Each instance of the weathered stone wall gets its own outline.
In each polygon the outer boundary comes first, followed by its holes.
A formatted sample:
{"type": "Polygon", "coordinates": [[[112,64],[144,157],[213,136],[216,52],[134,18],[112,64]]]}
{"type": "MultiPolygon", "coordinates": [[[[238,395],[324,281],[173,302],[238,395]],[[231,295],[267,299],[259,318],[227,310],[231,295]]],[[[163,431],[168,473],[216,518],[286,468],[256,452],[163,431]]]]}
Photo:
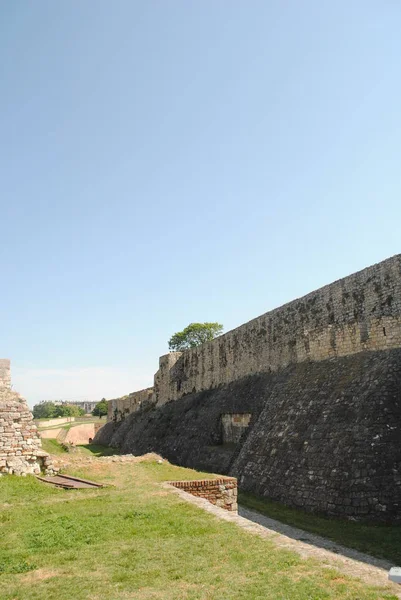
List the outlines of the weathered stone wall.
{"type": "MultiPolygon", "coordinates": [[[[154,395],[157,406],[161,406],[170,400],[173,399],[171,395],[171,373],[173,368],[183,355],[183,352],[170,352],[169,354],[161,356],[159,359],[159,368],[154,377],[154,395]]],[[[176,389],[176,394],[174,398],[182,397],[181,390],[181,382],[177,380],[175,387],[176,389]]]]}
{"type": "Polygon", "coordinates": [[[222,429],[222,443],[239,443],[244,433],[249,426],[252,415],[249,413],[230,413],[221,415],[222,429]]]}
{"type": "Polygon", "coordinates": [[[237,499],[237,482],[236,478],[230,477],[203,480],[181,481],[173,481],[168,483],[177,488],[182,489],[186,492],[198,497],[204,498],[215,505],[230,511],[237,512],[238,508],[237,499]]]}
{"type": "Polygon", "coordinates": [[[323,512],[331,515],[389,521],[401,521],[401,348],[387,351],[367,352],[320,362],[292,365],[277,375],[275,383],[271,385],[261,414],[230,467],[230,473],[238,475],[240,488],[312,512],[323,512]]]}
{"type": "Polygon", "coordinates": [[[108,401],[108,413],[107,417],[108,421],[120,421],[125,419],[131,413],[149,408],[154,402],[153,397],[153,388],[148,388],[126,395],[126,396],[114,399],[108,401]]]}
{"type": "Polygon", "coordinates": [[[171,353],[160,358],[160,367],[155,377],[155,395],[158,406],[187,394],[215,387],[255,373],[276,371],[290,364],[313,360],[324,360],[331,357],[351,355],[365,350],[381,350],[401,347],[401,254],[391,258],[331,284],[263,315],[207,343],[183,353],[171,353]]]}
{"type": "Polygon", "coordinates": [[[0,473],[23,475],[40,473],[42,468],[49,473],[53,473],[52,461],[46,452],[41,449],[41,442],[31,413],[25,400],[15,392],[11,391],[10,361],[2,359],[0,363],[0,377],[2,384],[0,388],[0,473]]]}
{"type": "Polygon", "coordinates": [[[4,388],[11,389],[11,381],[10,360],[8,359],[0,359],[0,388],[4,388]]]}
{"type": "Polygon", "coordinates": [[[401,349],[384,351],[364,352],[350,356],[290,365],[278,372],[254,375],[218,388],[186,396],[143,414],[133,414],[122,424],[107,423],[99,433],[96,442],[121,448],[124,453],[142,454],[154,451],[177,464],[197,469],[236,476],[241,489],[313,512],[324,512],[332,515],[394,522],[401,520],[401,349]],[[238,444],[223,444],[222,414],[239,412],[239,407],[253,416],[238,444]]]}
{"type": "Polygon", "coordinates": [[[174,402],[168,403],[147,412],[131,414],[123,423],[107,423],[96,436],[94,442],[119,448],[125,453],[140,455],[154,451],[177,464],[211,472],[227,474],[234,457],[240,446],[232,443],[224,444],[222,414],[246,412],[253,415],[249,425],[244,431],[245,437],[262,410],[266,399],[266,376],[255,375],[218,388],[188,395],[174,402]]]}
{"type": "Polygon", "coordinates": [[[331,284],[263,315],[199,347],[183,352],[172,352],[160,357],[158,370],[154,377],[154,387],[143,390],[109,401],[108,420],[120,420],[145,406],[155,404],[159,406],[189,394],[217,387],[256,373],[272,372],[284,368],[289,364],[353,354],[366,350],[371,351],[401,347],[401,254],[391,258],[331,284]]]}
{"type": "Polygon", "coordinates": [[[97,442],[109,444],[135,454],[155,451],[177,464],[237,476],[241,488],[306,510],[340,516],[388,521],[401,521],[401,340],[401,256],[396,256],[264,315],[198,348],[161,357],[153,394],[154,410],[133,413],[122,423],[109,423],[99,432],[97,442]],[[234,417],[243,421],[237,435],[234,429],[234,417]]]}

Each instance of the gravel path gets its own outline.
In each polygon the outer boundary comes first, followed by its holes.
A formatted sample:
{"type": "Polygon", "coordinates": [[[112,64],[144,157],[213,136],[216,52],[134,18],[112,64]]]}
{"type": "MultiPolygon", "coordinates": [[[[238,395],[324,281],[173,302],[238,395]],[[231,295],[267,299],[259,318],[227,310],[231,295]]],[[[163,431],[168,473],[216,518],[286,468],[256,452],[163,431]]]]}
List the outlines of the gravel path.
{"type": "Polygon", "coordinates": [[[325,566],[337,569],[346,575],[358,578],[370,585],[386,587],[393,595],[401,599],[401,587],[388,581],[388,571],[393,565],[389,562],[342,546],[330,540],[287,525],[248,509],[240,507],[239,514],[234,513],[218,507],[201,498],[193,496],[180,489],[164,484],[166,488],[179,495],[182,499],[199,507],[221,519],[234,523],[248,532],[271,540],[279,547],[294,551],[304,558],[315,558],[325,566]]]}
{"type": "Polygon", "coordinates": [[[272,531],[283,535],[292,540],[299,541],[317,548],[328,550],[333,553],[359,561],[377,567],[387,572],[394,565],[387,560],[376,558],[353,549],[342,546],[331,540],[294,527],[283,523],[241,506],[239,508],[239,515],[272,531]]]}

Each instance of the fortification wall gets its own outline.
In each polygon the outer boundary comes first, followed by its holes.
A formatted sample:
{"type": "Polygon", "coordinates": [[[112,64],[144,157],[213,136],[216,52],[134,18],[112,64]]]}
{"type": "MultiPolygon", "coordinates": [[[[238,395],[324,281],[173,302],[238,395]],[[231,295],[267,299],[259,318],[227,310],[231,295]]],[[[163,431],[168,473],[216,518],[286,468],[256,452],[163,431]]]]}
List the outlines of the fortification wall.
{"type": "Polygon", "coordinates": [[[401,521],[401,289],[401,256],[396,256],[268,313],[198,348],[161,357],[152,398],[156,410],[132,412],[123,423],[107,423],[94,440],[122,448],[123,452],[138,454],[155,451],[178,464],[236,476],[242,489],[311,511],[320,511],[333,515],[384,521],[401,521]]]}
{"type": "Polygon", "coordinates": [[[125,419],[130,414],[139,410],[142,410],[147,408],[153,404],[153,388],[147,388],[130,394],[126,396],[114,399],[108,401],[108,413],[107,417],[108,421],[120,421],[125,419]]]}
{"type": "Polygon", "coordinates": [[[239,476],[240,489],[273,499],[312,512],[322,512],[336,516],[388,521],[401,521],[401,371],[401,349],[369,352],[318,362],[292,365],[278,375],[275,385],[270,386],[263,410],[230,467],[230,473],[239,476]]]}
{"type": "Polygon", "coordinates": [[[99,432],[94,439],[95,443],[121,448],[123,453],[144,454],[150,451],[155,451],[175,463],[186,466],[191,466],[203,471],[227,474],[237,448],[234,443],[225,444],[225,415],[234,415],[245,414],[249,428],[258,417],[263,407],[266,397],[266,379],[262,376],[257,375],[233,382],[225,386],[192,394],[149,411],[132,413],[122,422],[109,422],[99,432]]]}
{"type": "Polygon", "coordinates": [[[259,317],[199,347],[180,353],[171,353],[160,358],[160,367],[155,376],[155,400],[158,406],[188,394],[216,387],[252,374],[277,371],[292,363],[307,361],[320,361],[328,358],[351,355],[366,350],[383,350],[401,347],[401,255],[397,255],[378,264],[335,282],[259,317]]]}
{"type": "Polygon", "coordinates": [[[337,516],[392,522],[401,522],[401,364],[401,349],[362,353],[349,356],[289,365],[280,371],[255,375],[209,390],[189,395],[148,412],[131,414],[122,424],[107,423],[95,438],[95,442],[121,448],[122,452],[138,455],[150,452],[157,452],[176,464],[211,472],[232,475],[238,478],[239,489],[313,512],[321,512],[337,516]],[[241,438],[225,444],[226,423],[238,419],[240,414],[243,428],[241,438]]]}

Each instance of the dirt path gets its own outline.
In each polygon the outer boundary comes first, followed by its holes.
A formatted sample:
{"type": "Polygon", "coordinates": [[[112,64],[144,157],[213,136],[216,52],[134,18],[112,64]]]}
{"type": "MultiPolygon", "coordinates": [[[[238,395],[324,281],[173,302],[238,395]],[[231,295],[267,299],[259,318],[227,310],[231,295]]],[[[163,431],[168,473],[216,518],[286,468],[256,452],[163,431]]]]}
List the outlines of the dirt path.
{"type": "Polygon", "coordinates": [[[248,532],[271,540],[279,547],[294,551],[304,558],[315,558],[325,566],[336,569],[349,576],[357,578],[370,585],[385,586],[395,596],[401,599],[401,587],[388,581],[388,571],[393,565],[387,561],[344,547],[329,540],[276,521],[253,511],[240,507],[240,515],[212,505],[205,499],[190,495],[184,491],[166,484],[162,484],[184,499],[221,519],[234,523],[248,532]]]}

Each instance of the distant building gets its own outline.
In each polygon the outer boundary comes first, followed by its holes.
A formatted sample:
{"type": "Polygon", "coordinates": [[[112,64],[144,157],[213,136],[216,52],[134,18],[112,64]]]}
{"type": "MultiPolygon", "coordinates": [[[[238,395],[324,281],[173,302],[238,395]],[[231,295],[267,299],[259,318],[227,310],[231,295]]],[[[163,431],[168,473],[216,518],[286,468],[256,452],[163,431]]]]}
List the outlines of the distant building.
{"type": "Polygon", "coordinates": [[[91,413],[94,409],[98,402],[96,401],[82,401],[80,402],[72,402],[68,403],[78,407],[83,409],[86,413],[91,413]]]}

